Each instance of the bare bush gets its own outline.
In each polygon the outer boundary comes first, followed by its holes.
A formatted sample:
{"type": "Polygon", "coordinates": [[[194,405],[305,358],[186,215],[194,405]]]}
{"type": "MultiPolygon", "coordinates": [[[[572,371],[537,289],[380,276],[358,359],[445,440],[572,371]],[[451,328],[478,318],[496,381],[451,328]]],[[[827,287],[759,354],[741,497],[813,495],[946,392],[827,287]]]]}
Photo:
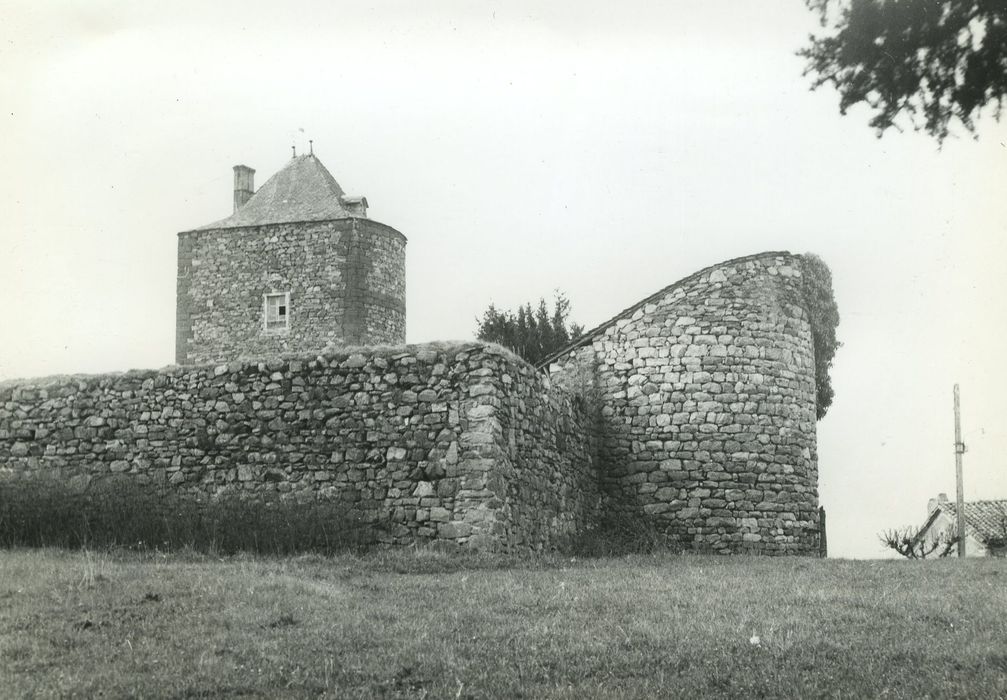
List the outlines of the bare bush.
{"type": "Polygon", "coordinates": [[[942,558],[948,556],[957,544],[959,538],[949,532],[940,532],[932,536],[923,536],[919,528],[908,527],[885,530],[879,533],[879,540],[887,547],[896,551],[903,556],[910,559],[924,559],[936,553],[936,558],[942,558]]]}

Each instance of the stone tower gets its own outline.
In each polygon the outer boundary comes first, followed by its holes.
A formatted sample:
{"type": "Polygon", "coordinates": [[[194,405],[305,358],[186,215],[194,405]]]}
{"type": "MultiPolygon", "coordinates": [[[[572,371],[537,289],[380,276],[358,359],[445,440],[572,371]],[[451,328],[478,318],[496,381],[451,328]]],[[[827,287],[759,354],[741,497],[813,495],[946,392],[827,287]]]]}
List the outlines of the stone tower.
{"type": "Polygon", "coordinates": [[[217,362],[287,353],[320,351],[332,346],[405,343],[405,237],[397,230],[367,218],[367,198],[346,196],[339,184],[314,154],[295,156],[255,192],[253,169],[243,165],[234,166],[234,213],[227,218],[178,235],[176,362],[182,364],[217,362]]]}
{"type": "Polygon", "coordinates": [[[608,500],[607,509],[624,517],[644,519],[685,548],[700,551],[781,554],[817,554],[819,545],[818,475],[816,429],[816,373],[812,322],[803,292],[804,260],[786,252],[768,252],[727,261],[700,271],[653,294],[581,336],[566,349],[543,361],[555,382],[595,398],[598,403],[598,467],[601,486],[608,500]]]}

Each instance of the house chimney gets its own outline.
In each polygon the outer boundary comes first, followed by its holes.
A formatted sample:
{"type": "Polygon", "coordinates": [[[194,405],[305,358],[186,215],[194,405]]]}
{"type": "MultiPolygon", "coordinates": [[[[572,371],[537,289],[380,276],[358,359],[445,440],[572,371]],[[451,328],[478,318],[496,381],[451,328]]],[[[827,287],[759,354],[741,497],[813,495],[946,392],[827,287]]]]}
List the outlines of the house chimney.
{"type": "Polygon", "coordinates": [[[233,167],[234,173],[234,211],[236,212],[251,198],[254,193],[254,176],[255,170],[245,165],[237,165],[233,167]]]}
{"type": "Polygon", "coordinates": [[[942,492],[938,494],[938,497],[929,499],[928,504],[927,512],[928,516],[937,508],[940,503],[944,503],[948,502],[947,494],[942,492]]]}

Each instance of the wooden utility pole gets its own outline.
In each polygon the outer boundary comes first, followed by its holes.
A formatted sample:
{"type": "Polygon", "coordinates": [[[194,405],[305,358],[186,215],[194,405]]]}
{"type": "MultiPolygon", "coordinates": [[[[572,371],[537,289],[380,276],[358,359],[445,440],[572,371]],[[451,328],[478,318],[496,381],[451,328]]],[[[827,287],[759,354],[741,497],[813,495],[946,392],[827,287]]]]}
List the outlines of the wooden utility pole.
{"type": "Polygon", "coordinates": [[[965,530],[964,519],[964,502],[962,456],[965,451],[965,446],[961,438],[959,384],[954,384],[955,446],[956,478],[956,520],[958,541],[957,545],[958,557],[962,558],[966,556],[965,530]]]}

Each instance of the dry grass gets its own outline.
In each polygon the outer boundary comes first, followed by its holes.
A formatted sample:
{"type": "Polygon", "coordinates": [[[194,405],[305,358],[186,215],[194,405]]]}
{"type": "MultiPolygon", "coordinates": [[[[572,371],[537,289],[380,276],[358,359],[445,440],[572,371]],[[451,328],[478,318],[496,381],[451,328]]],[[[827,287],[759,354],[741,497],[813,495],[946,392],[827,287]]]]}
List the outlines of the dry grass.
{"type": "Polygon", "coordinates": [[[1007,693],[1007,560],[900,562],[864,562],[666,555],[587,560],[449,556],[432,552],[381,552],[364,557],[216,558],[185,552],[170,555],[49,550],[0,550],[0,674],[3,696],[286,697],[754,697],[1004,697],[1007,693]]]}
{"type": "Polygon", "coordinates": [[[273,555],[288,555],[309,552],[329,554],[361,550],[373,543],[384,524],[367,522],[342,502],[299,503],[290,499],[265,503],[242,499],[238,493],[226,494],[207,502],[197,502],[167,485],[145,485],[125,476],[102,479],[83,491],[56,472],[25,478],[7,478],[0,473],[0,547],[127,548],[141,551],[191,549],[211,553],[231,554],[241,551],[273,555]]]}

